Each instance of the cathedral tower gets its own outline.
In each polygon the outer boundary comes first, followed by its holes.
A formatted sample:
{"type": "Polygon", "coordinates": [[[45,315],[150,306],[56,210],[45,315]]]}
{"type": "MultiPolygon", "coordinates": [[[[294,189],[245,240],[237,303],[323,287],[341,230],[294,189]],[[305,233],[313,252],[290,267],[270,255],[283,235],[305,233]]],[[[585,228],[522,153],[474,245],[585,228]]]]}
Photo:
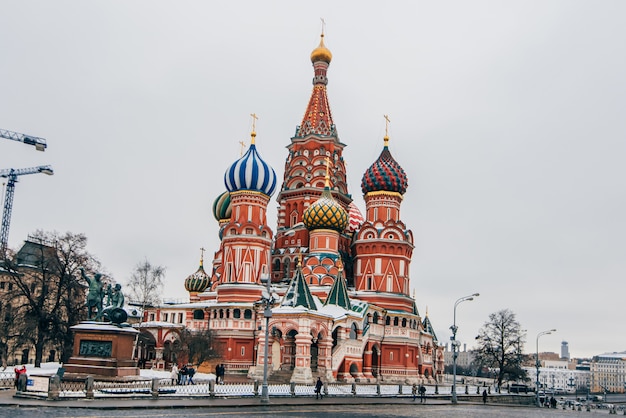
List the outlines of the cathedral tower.
{"type": "MultiPolygon", "coordinates": [[[[277,198],[279,205],[275,247],[272,257],[272,281],[278,281],[292,277],[298,254],[306,255],[309,251],[309,231],[302,227],[303,217],[308,207],[319,199],[325,187],[325,160],[330,159],[334,168],[330,175],[330,180],[333,187],[328,191],[347,212],[352,199],[348,193],[345,164],[342,155],[345,144],[340,142],[335,125],[333,121],[326,88],[328,82],[327,73],[332,57],[330,50],[324,44],[324,34],[322,33],[319,46],[311,52],[311,60],[314,69],[313,90],[302,121],[288,147],[283,183],[277,198]]],[[[343,231],[339,231],[339,239],[338,252],[346,265],[346,270],[350,270],[349,237],[343,231]]]]}

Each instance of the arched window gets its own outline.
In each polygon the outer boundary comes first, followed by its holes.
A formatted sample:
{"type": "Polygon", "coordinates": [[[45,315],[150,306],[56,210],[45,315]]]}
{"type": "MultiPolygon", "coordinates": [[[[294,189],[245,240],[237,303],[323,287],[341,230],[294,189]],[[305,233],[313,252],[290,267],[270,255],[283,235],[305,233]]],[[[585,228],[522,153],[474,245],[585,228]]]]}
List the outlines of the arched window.
{"type": "Polygon", "coordinates": [[[219,317],[220,319],[224,318],[224,311],[225,310],[221,309],[219,311],[219,317]]]}
{"type": "Polygon", "coordinates": [[[244,319],[251,319],[252,317],[252,311],[250,309],[246,309],[244,312],[244,319]]]}
{"type": "Polygon", "coordinates": [[[357,339],[357,331],[358,329],[356,323],[352,323],[350,330],[349,338],[355,340],[353,339],[357,339]]]}
{"type": "Polygon", "coordinates": [[[196,320],[203,320],[204,318],[204,311],[200,309],[197,309],[193,311],[193,319],[196,320]]]}
{"type": "Polygon", "coordinates": [[[379,317],[378,312],[374,312],[372,319],[372,321],[374,324],[378,324],[379,317]]]}
{"type": "Polygon", "coordinates": [[[397,326],[399,325],[399,319],[398,317],[394,317],[394,324],[392,325],[397,326]]]}
{"type": "Polygon", "coordinates": [[[402,327],[406,327],[407,322],[406,318],[403,318],[402,321],[402,327]]]}
{"type": "Polygon", "coordinates": [[[386,325],[390,325],[390,317],[388,316],[386,317],[386,321],[385,323],[386,325]]]}
{"type": "Polygon", "coordinates": [[[238,319],[241,317],[241,313],[240,309],[236,308],[235,310],[234,308],[233,314],[233,318],[238,319]]]}

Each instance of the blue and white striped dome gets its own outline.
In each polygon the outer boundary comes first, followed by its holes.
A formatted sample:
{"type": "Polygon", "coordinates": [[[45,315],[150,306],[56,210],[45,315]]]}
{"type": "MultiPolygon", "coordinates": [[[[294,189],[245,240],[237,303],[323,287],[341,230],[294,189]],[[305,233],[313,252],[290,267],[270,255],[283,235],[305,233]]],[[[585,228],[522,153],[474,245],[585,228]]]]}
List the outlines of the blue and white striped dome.
{"type": "Polygon", "coordinates": [[[277,181],[275,171],[264,161],[260,157],[253,142],[247,152],[227,169],[224,178],[226,189],[230,192],[245,190],[258,191],[270,196],[274,193],[277,181]]]}

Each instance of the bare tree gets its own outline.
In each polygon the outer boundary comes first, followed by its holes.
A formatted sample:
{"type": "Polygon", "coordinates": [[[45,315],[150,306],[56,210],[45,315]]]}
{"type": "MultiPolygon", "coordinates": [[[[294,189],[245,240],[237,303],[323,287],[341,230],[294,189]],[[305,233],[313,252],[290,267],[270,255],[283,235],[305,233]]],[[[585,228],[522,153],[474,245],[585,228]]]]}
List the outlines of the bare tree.
{"type": "MultiPolygon", "coordinates": [[[[131,302],[141,306],[141,317],[139,325],[140,329],[146,306],[157,306],[160,302],[163,283],[162,281],[165,273],[165,267],[161,266],[153,266],[146,258],[144,261],[137,264],[132,274],[127,286],[130,290],[131,302]]],[[[133,357],[137,356],[137,348],[139,341],[139,335],[138,333],[134,343],[133,352],[133,357]]]]}
{"type": "Polygon", "coordinates": [[[146,258],[144,261],[137,264],[131,275],[127,288],[130,289],[131,300],[141,306],[143,311],[146,306],[154,306],[160,303],[163,282],[163,278],[165,274],[165,267],[161,266],[153,266],[146,258]]]}
{"type": "Polygon", "coordinates": [[[13,335],[11,347],[35,345],[35,366],[39,367],[42,362],[44,347],[60,348],[62,362],[71,356],[73,341],[70,327],[77,324],[85,317],[85,286],[81,281],[78,269],[81,265],[93,270],[99,267],[99,262],[86,251],[87,238],[82,234],[66,233],[62,235],[55,232],[51,233],[36,231],[28,240],[12,261],[5,261],[5,271],[10,277],[13,289],[7,293],[10,309],[10,321],[14,324],[19,324],[19,334],[13,335]]]}
{"type": "Polygon", "coordinates": [[[521,367],[522,358],[521,354],[525,340],[525,331],[521,330],[520,325],[514,313],[508,309],[504,309],[494,313],[490,314],[489,319],[482,327],[476,339],[478,347],[475,353],[474,363],[481,367],[489,367],[497,369],[497,383],[499,389],[504,380],[525,379],[526,373],[521,367]]]}

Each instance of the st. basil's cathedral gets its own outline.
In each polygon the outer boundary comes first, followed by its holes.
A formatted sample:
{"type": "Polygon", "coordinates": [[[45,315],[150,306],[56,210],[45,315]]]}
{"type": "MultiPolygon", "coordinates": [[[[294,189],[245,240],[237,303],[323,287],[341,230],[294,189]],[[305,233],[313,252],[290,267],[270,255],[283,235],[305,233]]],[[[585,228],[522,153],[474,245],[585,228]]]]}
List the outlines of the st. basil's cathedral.
{"type": "Polygon", "coordinates": [[[175,360],[172,348],[181,329],[212,331],[227,373],[240,373],[256,379],[263,374],[266,327],[263,299],[272,301],[268,332],[268,357],[269,371],[297,383],[311,383],[317,375],[328,381],[411,381],[434,378],[443,373],[443,352],[427,314],[422,318],[410,293],[410,265],[414,246],[412,232],[400,218],[400,207],[408,185],[407,174],[391,154],[387,129],[381,154],[362,176],[361,187],[367,213],[363,216],[349,194],[343,152],[345,144],[340,141],[327,96],[328,70],[332,57],[322,33],[319,46],[310,54],[314,72],[312,93],[301,122],[288,145],[282,184],[278,182],[276,171],[264,161],[257,146],[254,119],[250,145],[243,156],[226,168],[224,177],[225,191],[214,202],[213,213],[219,225],[220,246],[213,256],[211,272],[206,273],[202,256],[197,271],[184,281],[190,302],[163,305],[146,310],[141,328],[145,343],[141,355],[148,364],[165,369],[175,360]],[[271,198],[277,191],[278,207],[276,233],[268,226],[267,209],[271,198]]]}

